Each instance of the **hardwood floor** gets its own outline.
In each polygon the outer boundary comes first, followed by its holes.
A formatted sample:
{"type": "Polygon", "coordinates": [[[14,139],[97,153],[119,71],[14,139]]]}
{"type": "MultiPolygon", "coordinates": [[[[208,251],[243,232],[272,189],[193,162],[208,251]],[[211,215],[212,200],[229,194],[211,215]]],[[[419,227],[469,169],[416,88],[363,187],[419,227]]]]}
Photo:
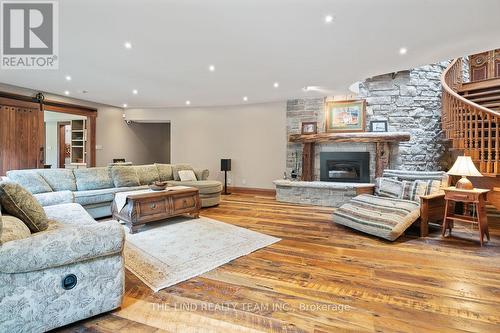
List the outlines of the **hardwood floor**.
{"type": "Polygon", "coordinates": [[[339,332],[347,331],[372,332],[499,332],[500,326],[500,214],[489,216],[491,240],[481,248],[478,241],[477,229],[454,232],[454,238],[441,239],[439,230],[432,230],[428,238],[417,238],[417,229],[393,243],[371,237],[331,223],[331,209],[277,203],[273,198],[253,195],[235,194],[224,197],[220,206],[202,210],[201,215],[282,238],[280,242],[233,261],[210,272],[155,293],[128,271],[126,275],[126,294],[122,309],[74,324],[61,330],[65,332],[339,332]]]}

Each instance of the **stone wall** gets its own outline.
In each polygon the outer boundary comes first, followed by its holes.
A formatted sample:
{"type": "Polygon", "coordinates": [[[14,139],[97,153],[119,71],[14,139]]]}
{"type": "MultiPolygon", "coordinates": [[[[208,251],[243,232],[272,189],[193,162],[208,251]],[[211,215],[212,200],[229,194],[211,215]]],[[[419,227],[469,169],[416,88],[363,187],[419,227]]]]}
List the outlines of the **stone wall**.
{"type": "MultiPolygon", "coordinates": [[[[442,139],[441,125],[440,121],[441,113],[441,92],[440,75],[449,63],[448,61],[420,67],[411,70],[377,76],[363,81],[360,85],[359,98],[367,100],[366,119],[367,132],[371,120],[388,120],[388,131],[403,131],[411,133],[411,141],[393,145],[391,167],[399,169],[414,170],[439,170],[446,169],[450,163],[449,157],[445,152],[445,144],[442,139]]],[[[287,104],[287,134],[300,133],[300,124],[304,121],[318,121],[318,132],[324,132],[325,125],[324,114],[324,98],[316,99],[299,99],[289,100],[287,104]]],[[[340,144],[325,144],[317,145],[316,154],[316,161],[315,180],[319,180],[319,151],[370,151],[371,158],[370,167],[373,178],[375,168],[374,163],[374,144],[346,143],[340,144]]],[[[287,151],[287,172],[289,175],[295,164],[295,156],[297,152],[300,164],[301,145],[289,143],[287,151]]]]}

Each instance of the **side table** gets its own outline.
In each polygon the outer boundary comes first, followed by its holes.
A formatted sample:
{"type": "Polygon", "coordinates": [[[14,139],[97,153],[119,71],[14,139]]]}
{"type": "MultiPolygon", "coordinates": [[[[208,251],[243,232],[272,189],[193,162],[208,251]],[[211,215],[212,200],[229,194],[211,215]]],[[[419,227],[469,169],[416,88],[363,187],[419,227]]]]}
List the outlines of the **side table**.
{"type": "Polygon", "coordinates": [[[443,188],[445,192],[445,200],[446,200],[444,221],[442,227],[442,236],[444,237],[446,233],[446,229],[449,229],[450,236],[454,221],[476,224],[479,226],[480,240],[481,247],[483,244],[483,239],[485,234],[488,241],[490,240],[485,203],[487,194],[491,190],[485,189],[477,189],[467,190],[457,189],[454,187],[443,188]],[[455,214],[455,204],[456,202],[464,203],[464,210],[463,214],[455,214]],[[472,206],[472,214],[468,206],[472,206]]]}

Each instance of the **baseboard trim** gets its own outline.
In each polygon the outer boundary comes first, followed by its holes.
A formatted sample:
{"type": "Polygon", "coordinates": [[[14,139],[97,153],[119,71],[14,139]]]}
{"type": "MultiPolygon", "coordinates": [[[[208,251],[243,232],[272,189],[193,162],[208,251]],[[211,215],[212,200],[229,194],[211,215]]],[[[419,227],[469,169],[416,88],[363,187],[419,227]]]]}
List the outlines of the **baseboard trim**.
{"type": "MultiPolygon", "coordinates": [[[[234,187],[228,186],[227,189],[229,193],[251,194],[257,195],[274,196],[276,195],[276,190],[274,189],[253,188],[247,187],[234,187]]],[[[221,193],[224,194],[224,191],[221,193]]]]}

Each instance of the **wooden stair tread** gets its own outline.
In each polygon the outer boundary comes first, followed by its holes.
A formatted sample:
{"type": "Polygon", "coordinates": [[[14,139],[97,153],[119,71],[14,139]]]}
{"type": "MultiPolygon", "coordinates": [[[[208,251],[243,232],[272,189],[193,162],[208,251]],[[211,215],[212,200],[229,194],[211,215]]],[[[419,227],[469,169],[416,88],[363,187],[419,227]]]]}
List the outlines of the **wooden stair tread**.
{"type": "Polygon", "coordinates": [[[469,98],[469,96],[463,96],[465,97],[471,101],[480,104],[481,102],[485,102],[494,101],[500,100],[500,95],[496,95],[492,96],[476,98],[469,98]]]}
{"type": "Polygon", "coordinates": [[[484,92],[470,93],[469,95],[468,91],[464,91],[460,92],[461,95],[469,99],[471,97],[476,97],[488,95],[495,94],[500,94],[500,89],[493,89],[495,90],[482,91],[484,92]]]}
{"type": "Polygon", "coordinates": [[[483,107],[491,108],[492,107],[500,107],[500,102],[496,102],[498,103],[494,103],[482,104],[483,107]]]}

